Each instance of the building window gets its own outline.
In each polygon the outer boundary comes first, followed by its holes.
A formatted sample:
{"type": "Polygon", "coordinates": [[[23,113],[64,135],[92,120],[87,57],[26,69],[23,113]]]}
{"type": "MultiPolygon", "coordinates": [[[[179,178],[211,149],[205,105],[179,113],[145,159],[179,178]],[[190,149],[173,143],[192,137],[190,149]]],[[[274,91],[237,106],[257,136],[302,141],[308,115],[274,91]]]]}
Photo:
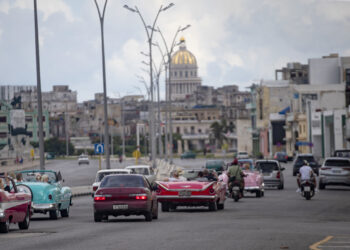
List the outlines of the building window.
{"type": "Polygon", "coordinates": [[[1,116],[0,119],[0,123],[6,123],[7,121],[7,117],[5,116],[1,116]]]}
{"type": "Polygon", "coordinates": [[[193,76],[193,72],[191,70],[190,75],[193,76]]]}
{"type": "Polygon", "coordinates": [[[177,75],[177,72],[175,70],[174,74],[176,78],[177,75]]]}
{"type": "Polygon", "coordinates": [[[180,73],[180,77],[182,77],[182,71],[178,72],[180,73]]]}
{"type": "Polygon", "coordinates": [[[202,130],[200,129],[198,129],[198,133],[202,133],[202,130]]]}
{"type": "Polygon", "coordinates": [[[176,133],[180,134],[180,127],[177,127],[176,129],[176,133]]]}
{"type": "Polygon", "coordinates": [[[188,72],[186,70],[185,72],[185,76],[187,79],[188,75],[188,72]]]}
{"type": "Polygon", "coordinates": [[[25,122],[32,122],[33,121],[33,117],[31,116],[25,116],[25,122]]]}
{"type": "Polygon", "coordinates": [[[7,138],[7,133],[5,132],[0,132],[0,138],[7,138]]]}

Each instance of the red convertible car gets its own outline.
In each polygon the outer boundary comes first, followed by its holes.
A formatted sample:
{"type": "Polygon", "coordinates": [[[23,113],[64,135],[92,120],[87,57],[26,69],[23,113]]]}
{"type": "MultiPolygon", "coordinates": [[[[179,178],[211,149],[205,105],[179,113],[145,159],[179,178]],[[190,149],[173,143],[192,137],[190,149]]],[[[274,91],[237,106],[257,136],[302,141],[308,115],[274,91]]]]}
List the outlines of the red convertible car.
{"type": "Polygon", "coordinates": [[[225,194],[226,190],[224,183],[214,181],[212,182],[187,181],[179,182],[161,182],[156,182],[158,186],[157,191],[157,198],[161,205],[163,212],[167,212],[171,209],[176,209],[177,206],[208,206],[210,211],[215,211],[218,209],[224,209],[224,203],[226,198],[225,194]]]}
{"type": "Polygon", "coordinates": [[[29,228],[31,213],[31,208],[32,196],[29,189],[23,185],[16,186],[15,182],[10,178],[0,174],[0,233],[9,233],[10,223],[14,224],[18,223],[19,229],[27,229],[29,228]]]}

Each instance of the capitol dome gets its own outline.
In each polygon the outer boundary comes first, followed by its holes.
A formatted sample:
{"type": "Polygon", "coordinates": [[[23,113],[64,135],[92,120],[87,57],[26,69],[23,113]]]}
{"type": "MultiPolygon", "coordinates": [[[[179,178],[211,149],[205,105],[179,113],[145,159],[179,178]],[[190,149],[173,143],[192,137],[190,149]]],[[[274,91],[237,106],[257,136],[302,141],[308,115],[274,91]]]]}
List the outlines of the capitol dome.
{"type": "Polygon", "coordinates": [[[174,65],[192,65],[197,66],[197,62],[195,57],[191,52],[186,49],[185,39],[182,37],[180,40],[180,48],[172,57],[171,63],[174,65]]]}

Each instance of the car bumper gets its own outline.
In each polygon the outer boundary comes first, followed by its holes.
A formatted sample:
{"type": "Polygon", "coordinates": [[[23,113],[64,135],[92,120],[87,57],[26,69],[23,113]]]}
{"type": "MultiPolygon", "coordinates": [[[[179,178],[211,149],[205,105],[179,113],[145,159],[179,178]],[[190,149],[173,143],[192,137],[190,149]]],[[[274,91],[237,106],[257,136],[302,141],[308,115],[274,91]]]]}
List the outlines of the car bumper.
{"type": "Polygon", "coordinates": [[[147,201],[139,201],[127,202],[117,201],[119,202],[111,201],[104,201],[102,202],[94,202],[94,211],[97,213],[108,215],[135,215],[142,214],[148,211],[150,211],[151,207],[150,203],[147,201]],[[114,209],[113,206],[116,205],[128,205],[128,209],[114,209]]]}
{"type": "Polygon", "coordinates": [[[247,191],[255,191],[263,189],[258,186],[251,186],[249,187],[245,187],[244,190],[247,191]]]}
{"type": "Polygon", "coordinates": [[[176,195],[163,195],[161,196],[157,196],[158,201],[162,203],[170,203],[179,206],[194,206],[192,207],[201,206],[208,206],[210,202],[217,201],[218,197],[217,195],[203,195],[199,196],[199,195],[194,196],[184,197],[176,195]]]}
{"type": "Polygon", "coordinates": [[[268,180],[264,179],[264,183],[265,187],[274,187],[278,186],[282,184],[282,181],[280,180],[276,180],[278,179],[274,180],[268,180]]]}
{"type": "Polygon", "coordinates": [[[320,177],[320,181],[322,184],[326,184],[343,185],[350,185],[350,176],[337,176],[321,175],[320,177]]]}
{"type": "Polygon", "coordinates": [[[34,211],[34,213],[46,213],[48,211],[53,211],[57,209],[58,207],[59,206],[55,203],[48,203],[42,204],[32,203],[32,207],[34,211]]]}

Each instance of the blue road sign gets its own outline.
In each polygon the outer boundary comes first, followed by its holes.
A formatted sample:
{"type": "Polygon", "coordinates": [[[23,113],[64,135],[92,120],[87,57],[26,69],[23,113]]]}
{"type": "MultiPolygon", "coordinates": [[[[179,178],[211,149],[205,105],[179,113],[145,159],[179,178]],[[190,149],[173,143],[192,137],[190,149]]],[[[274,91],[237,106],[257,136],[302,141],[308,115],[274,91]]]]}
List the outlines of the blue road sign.
{"type": "Polygon", "coordinates": [[[104,146],[103,142],[102,144],[96,143],[98,144],[94,144],[94,150],[96,154],[103,154],[104,152],[104,146]]]}

